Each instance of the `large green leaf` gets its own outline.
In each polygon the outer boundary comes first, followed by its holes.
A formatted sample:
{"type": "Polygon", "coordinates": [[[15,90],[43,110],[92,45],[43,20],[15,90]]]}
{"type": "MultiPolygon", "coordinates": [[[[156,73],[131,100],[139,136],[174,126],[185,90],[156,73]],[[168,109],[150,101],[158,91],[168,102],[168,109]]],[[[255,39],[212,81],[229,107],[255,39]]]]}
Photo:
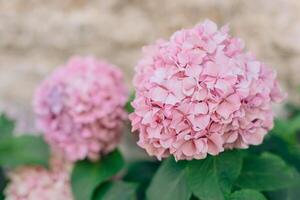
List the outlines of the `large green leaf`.
{"type": "Polygon", "coordinates": [[[300,145],[286,143],[288,142],[272,132],[268,135],[271,137],[266,138],[263,144],[258,146],[254,146],[250,147],[250,152],[255,154],[259,154],[267,151],[277,155],[281,157],[286,162],[294,167],[299,171],[300,171],[300,145]]]}
{"type": "Polygon", "coordinates": [[[237,191],[230,195],[230,196],[229,200],[267,200],[265,196],[261,193],[257,191],[253,190],[246,189],[244,190],[237,191]]]}
{"type": "Polygon", "coordinates": [[[299,175],[295,169],[289,166],[279,157],[275,155],[268,153],[264,153],[260,156],[252,155],[245,158],[243,168],[236,185],[241,188],[252,189],[261,191],[265,191],[276,190],[285,188],[290,187],[296,184],[299,180],[299,175]]]}
{"type": "Polygon", "coordinates": [[[211,156],[205,159],[201,160],[194,160],[189,162],[187,171],[188,183],[194,195],[201,199],[206,200],[223,200],[230,194],[232,186],[234,182],[237,178],[239,174],[242,167],[242,154],[237,151],[227,151],[217,156],[211,156]]]}
{"type": "Polygon", "coordinates": [[[183,161],[177,162],[171,156],[169,159],[165,160],[158,170],[153,179],[146,193],[147,199],[148,200],[187,200],[191,197],[191,192],[188,187],[186,181],[185,172],[186,162],[183,161]]]}
{"type": "Polygon", "coordinates": [[[93,199],[94,200],[135,200],[136,198],[135,190],[136,190],[137,185],[132,183],[128,183],[121,181],[117,181],[115,182],[111,182],[104,184],[98,188],[93,199]]]}
{"type": "Polygon", "coordinates": [[[0,165],[11,167],[15,167],[19,165],[39,165],[48,166],[48,160],[50,153],[48,146],[44,141],[41,136],[25,135],[24,136],[14,137],[6,137],[0,141],[0,165]]]}
{"type": "Polygon", "coordinates": [[[129,164],[127,168],[127,172],[124,177],[123,180],[130,182],[138,183],[137,194],[138,199],[145,199],[145,192],[149,185],[152,178],[157,170],[159,166],[159,162],[147,161],[137,161],[129,164]]]}
{"type": "Polygon", "coordinates": [[[76,163],[72,173],[71,180],[72,189],[76,200],[88,200],[92,198],[93,193],[97,186],[110,178],[120,171],[124,165],[124,161],[120,152],[117,150],[102,158],[96,162],[87,161],[89,160],[80,161],[76,163]]]}
{"type": "Polygon", "coordinates": [[[12,136],[12,133],[14,129],[15,123],[14,125],[14,121],[8,118],[3,114],[1,114],[0,117],[0,138],[2,139],[3,137],[12,136]]]}

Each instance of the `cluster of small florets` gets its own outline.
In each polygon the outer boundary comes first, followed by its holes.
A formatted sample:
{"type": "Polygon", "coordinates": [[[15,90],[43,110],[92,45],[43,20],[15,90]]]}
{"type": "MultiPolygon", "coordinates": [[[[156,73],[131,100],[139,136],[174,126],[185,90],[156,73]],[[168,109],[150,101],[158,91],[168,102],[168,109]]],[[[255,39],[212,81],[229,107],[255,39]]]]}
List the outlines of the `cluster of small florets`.
{"type": "Polygon", "coordinates": [[[101,154],[106,154],[113,150],[117,145],[121,137],[122,127],[123,122],[126,117],[126,113],[123,108],[127,100],[127,91],[124,85],[122,72],[114,66],[105,62],[97,60],[88,56],[87,58],[72,58],[66,65],[59,68],[48,78],[40,85],[36,92],[34,100],[34,107],[37,117],[38,125],[44,133],[47,140],[53,148],[61,151],[68,159],[73,161],[80,160],[87,158],[94,160],[98,159],[101,154]]]}
{"type": "Polygon", "coordinates": [[[215,156],[227,148],[246,148],[250,145],[256,145],[262,143],[264,137],[273,125],[273,113],[271,109],[271,103],[280,101],[283,97],[276,80],[276,73],[270,68],[258,60],[250,53],[244,53],[244,45],[242,41],[229,35],[227,26],[218,30],[216,24],[208,20],[191,29],[176,31],[168,41],[159,40],[156,44],[144,47],[143,51],[144,55],[136,67],[136,74],[134,78],[134,84],[136,91],[136,98],[132,104],[136,111],[130,117],[134,131],[139,130],[139,138],[138,145],[145,149],[150,155],[155,155],[159,160],[172,154],[177,160],[186,159],[203,159],[209,154],[215,156]]]}
{"type": "Polygon", "coordinates": [[[58,160],[56,160],[52,163],[54,167],[49,170],[43,167],[31,166],[21,167],[14,170],[9,173],[9,177],[10,181],[8,185],[5,190],[6,200],[73,200],[70,183],[70,178],[71,164],[67,163],[63,163],[58,160]]]}

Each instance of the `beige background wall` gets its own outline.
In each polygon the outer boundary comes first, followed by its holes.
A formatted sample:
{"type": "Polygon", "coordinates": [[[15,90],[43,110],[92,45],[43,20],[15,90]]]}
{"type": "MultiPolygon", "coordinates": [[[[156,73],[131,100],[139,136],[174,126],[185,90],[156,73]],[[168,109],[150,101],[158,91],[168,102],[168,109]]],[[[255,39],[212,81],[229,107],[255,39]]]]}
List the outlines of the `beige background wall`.
{"type": "Polygon", "coordinates": [[[28,127],[32,123],[31,98],[35,85],[56,67],[64,62],[72,55],[94,55],[105,59],[120,66],[125,72],[128,86],[133,75],[133,68],[140,55],[140,48],[147,43],[154,42],[156,38],[166,38],[177,29],[190,27],[206,18],[214,19],[219,25],[229,23],[231,27],[231,33],[244,39],[248,48],[255,52],[260,59],[268,63],[278,70],[279,76],[284,86],[288,89],[290,98],[297,99],[295,90],[300,83],[300,1],[294,0],[147,0],[0,0],[0,98],[1,106],[23,119],[23,126],[28,127]]]}

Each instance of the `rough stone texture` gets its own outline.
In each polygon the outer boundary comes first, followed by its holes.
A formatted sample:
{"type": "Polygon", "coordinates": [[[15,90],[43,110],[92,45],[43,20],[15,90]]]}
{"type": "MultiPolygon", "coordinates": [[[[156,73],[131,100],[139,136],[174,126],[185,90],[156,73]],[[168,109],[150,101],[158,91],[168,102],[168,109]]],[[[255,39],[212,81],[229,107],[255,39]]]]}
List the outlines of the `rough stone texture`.
{"type": "Polygon", "coordinates": [[[56,67],[64,62],[72,55],[94,55],[105,59],[120,66],[126,73],[128,85],[133,74],[133,68],[140,55],[140,50],[143,45],[154,42],[158,37],[166,38],[177,29],[190,27],[206,18],[210,18],[220,24],[229,23],[231,27],[231,33],[244,39],[248,48],[256,53],[257,57],[275,67],[278,71],[280,79],[289,90],[290,99],[297,99],[295,89],[300,83],[300,0],[229,0],[225,1],[213,0],[67,0],[0,0],[0,101],[2,106],[26,120],[25,126],[32,126],[31,97],[35,87],[42,79],[56,67]]]}

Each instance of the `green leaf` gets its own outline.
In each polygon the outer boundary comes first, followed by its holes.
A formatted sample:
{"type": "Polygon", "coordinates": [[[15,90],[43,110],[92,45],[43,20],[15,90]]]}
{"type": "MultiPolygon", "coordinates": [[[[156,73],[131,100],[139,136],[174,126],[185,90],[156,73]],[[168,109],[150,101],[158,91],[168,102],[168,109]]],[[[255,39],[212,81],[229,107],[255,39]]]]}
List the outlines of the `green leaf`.
{"type": "Polygon", "coordinates": [[[300,128],[300,116],[297,116],[293,118],[288,120],[276,119],[275,121],[275,125],[271,133],[276,135],[278,136],[290,144],[298,144],[297,141],[297,137],[298,131],[300,128]]]}
{"type": "Polygon", "coordinates": [[[268,198],[266,199],[273,200],[291,200],[289,199],[288,198],[288,189],[284,189],[280,190],[272,191],[264,192],[266,197],[268,198]]]}
{"type": "Polygon", "coordinates": [[[274,191],[268,191],[264,192],[266,196],[269,200],[299,200],[300,192],[299,187],[300,189],[300,178],[298,184],[295,184],[294,186],[283,189],[278,190],[274,191]]]}
{"type": "Polygon", "coordinates": [[[110,178],[115,175],[121,170],[124,165],[124,161],[120,152],[116,150],[108,155],[100,159],[99,161],[95,162],[87,161],[89,160],[80,161],[76,163],[71,176],[71,183],[74,196],[76,200],[88,200],[92,198],[93,193],[97,186],[110,178]]]}
{"type": "Polygon", "coordinates": [[[21,165],[39,165],[48,166],[48,160],[50,153],[48,145],[46,144],[41,136],[25,135],[24,136],[14,137],[8,137],[0,141],[0,165],[8,167],[15,167],[21,165]]]}
{"type": "Polygon", "coordinates": [[[134,99],[135,97],[135,93],[133,92],[130,96],[125,106],[125,110],[129,113],[130,113],[134,112],[134,108],[132,107],[131,103],[134,99]]]}
{"type": "Polygon", "coordinates": [[[289,128],[290,130],[289,122],[285,120],[279,119],[275,119],[274,122],[274,129],[273,127],[272,131],[274,134],[282,136],[288,134],[289,136],[290,132],[289,134],[290,131],[289,128]]]}
{"type": "Polygon", "coordinates": [[[115,182],[111,182],[104,184],[98,188],[93,199],[94,200],[135,200],[136,198],[135,191],[137,187],[137,185],[132,183],[128,183],[121,181],[117,181],[115,182]]]}
{"type": "Polygon", "coordinates": [[[138,162],[133,162],[128,165],[128,169],[126,175],[124,176],[124,180],[131,182],[140,182],[149,181],[153,176],[159,166],[159,162],[147,161],[136,161],[138,162]]]}
{"type": "Polygon", "coordinates": [[[230,195],[230,196],[229,200],[267,200],[265,196],[261,193],[257,191],[253,190],[246,189],[244,190],[237,191],[230,195]]]}
{"type": "Polygon", "coordinates": [[[188,183],[194,195],[201,199],[206,200],[224,200],[226,196],[228,196],[231,191],[232,186],[234,182],[237,178],[240,173],[242,166],[242,156],[241,152],[235,151],[227,151],[217,156],[211,156],[205,159],[201,160],[194,160],[189,162],[187,171],[188,183]]]}
{"type": "Polygon", "coordinates": [[[177,162],[171,157],[169,159],[165,160],[158,170],[153,179],[146,193],[147,198],[145,199],[150,200],[188,200],[191,196],[191,192],[188,187],[186,181],[185,172],[186,162],[183,161],[177,162]]]}
{"type": "Polygon", "coordinates": [[[7,177],[6,179],[5,174],[2,168],[0,168],[0,200],[4,200],[5,198],[4,194],[4,190],[6,186],[7,182],[7,177]]]}
{"type": "Polygon", "coordinates": [[[298,170],[299,173],[300,171],[300,146],[299,144],[297,145],[289,145],[289,154],[285,160],[298,170]]]}
{"type": "Polygon", "coordinates": [[[290,130],[292,132],[295,134],[297,134],[297,133],[300,129],[300,115],[299,115],[297,116],[296,116],[293,118],[289,120],[290,130]]]}
{"type": "Polygon", "coordinates": [[[1,114],[0,117],[0,138],[2,139],[3,137],[12,136],[12,133],[14,129],[15,125],[14,121],[8,118],[3,114],[1,114]]]}
{"type": "Polygon", "coordinates": [[[264,153],[259,156],[249,156],[245,158],[243,168],[240,176],[237,182],[237,186],[242,188],[251,189],[262,191],[276,190],[285,188],[290,187],[296,184],[299,180],[299,175],[295,169],[289,166],[279,157],[275,155],[268,153],[264,153]]]}
{"type": "Polygon", "coordinates": [[[286,163],[291,165],[297,169],[299,172],[300,170],[300,145],[296,144],[298,145],[289,144],[283,139],[277,135],[276,135],[271,132],[270,137],[266,138],[266,140],[261,145],[257,146],[251,146],[249,150],[252,152],[250,153],[259,154],[268,151],[281,157],[286,163]]]}
{"type": "Polygon", "coordinates": [[[145,199],[145,192],[149,185],[152,178],[157,170],[159,166],[159,162],[147,161],[136,161],[138,162],[133,162],[129,164],[127,172],[124,177],[123,180],[127,181],[128,182],[135,182],[139,184],[137,190],[137,195],[138,199],[145,199]]]}
{"type": "Polygon", "coordinates": [[[288,189],[287,196],[288,196],[287,200],[299,200],[300,192],[299,187],[300,189],[299,185],[295,187],[293,187],[288,189]]]}
{"type": "Polygon", "coordinates": [[[284,108],[287,113],[288,118],[292,118],[298,115],[300,115],[300,107],[298,105],[291,103],[287,102],[284,106],[284,108]]]}

